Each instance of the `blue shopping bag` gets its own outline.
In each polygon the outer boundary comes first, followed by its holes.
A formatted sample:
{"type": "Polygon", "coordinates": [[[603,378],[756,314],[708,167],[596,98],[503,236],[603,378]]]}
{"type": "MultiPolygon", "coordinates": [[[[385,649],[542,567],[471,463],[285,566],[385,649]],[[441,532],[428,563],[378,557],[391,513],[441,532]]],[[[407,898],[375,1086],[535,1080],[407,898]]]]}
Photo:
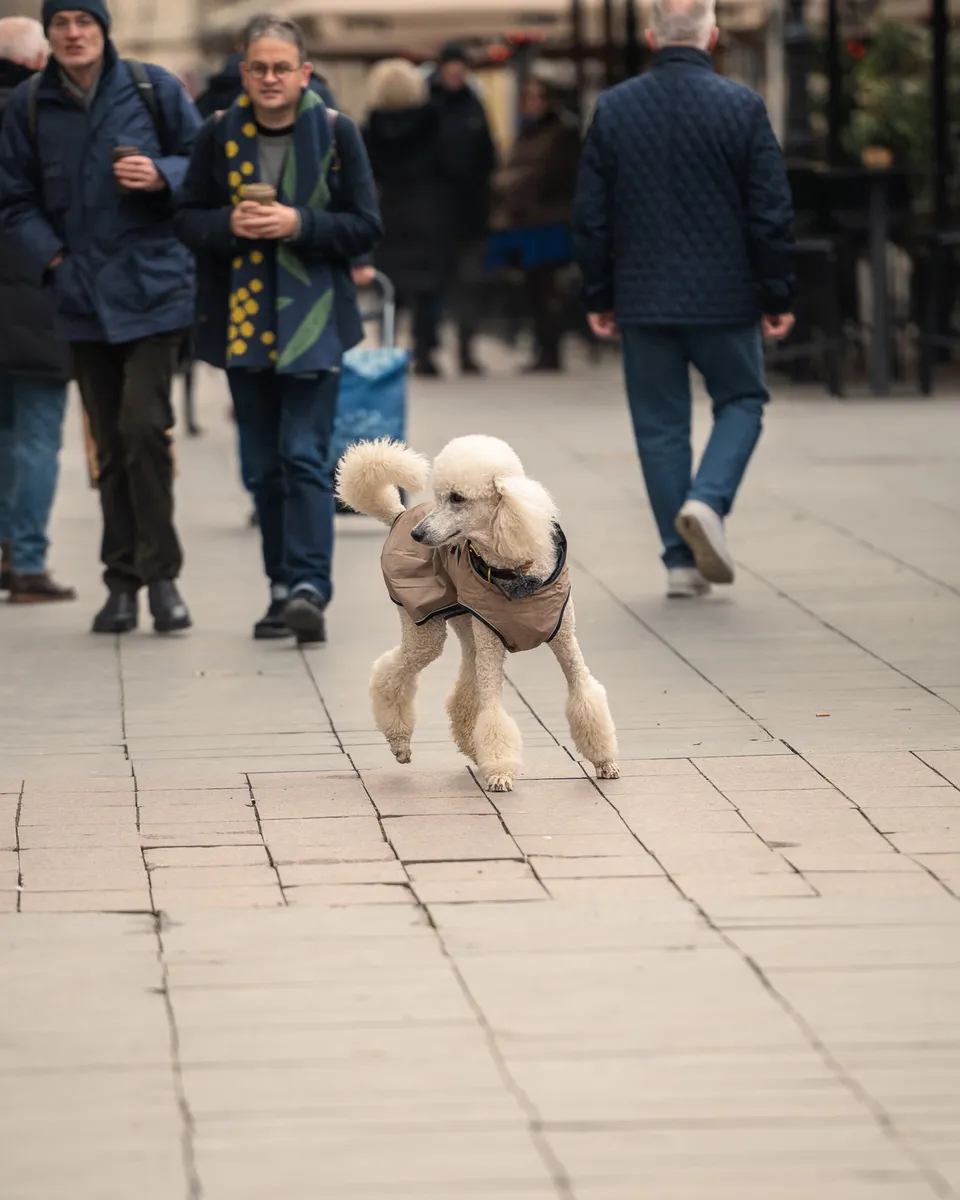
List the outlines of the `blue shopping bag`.
{"type": "Polygon", "coordinates": [[[406,350],[390,347],[372,349],[355,349],[347,352],[343,358],[337,414],[332,438],[329,466],[333,469],[350,445],[356,442],[386,437],[403,441],[406,427],[406,398],[409,355],[406,350]]]}
{"type": "Polygon", "coordinates": [[[359,441],[381,438],[404,440],[406,428],[406,400],[409,353],[395,347],[396,308],[395,293],[391,280],[378,272],[375,281],[382,298],[379,306],[360,314],[365,321],[378,321],[381,326],[382,345],[378,348],[354,348],[343,356],[339,399],[328,464],[331,473],[349,446],[359,441]]]}

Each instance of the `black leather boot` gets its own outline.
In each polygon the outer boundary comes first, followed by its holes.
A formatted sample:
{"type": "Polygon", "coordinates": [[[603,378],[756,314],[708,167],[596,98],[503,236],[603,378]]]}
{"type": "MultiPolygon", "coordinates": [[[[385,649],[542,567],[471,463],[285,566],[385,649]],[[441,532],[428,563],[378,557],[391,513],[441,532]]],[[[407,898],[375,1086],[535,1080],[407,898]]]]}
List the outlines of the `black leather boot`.
{"type": "Polygon", "coordinates": [[[257,621],[253,628],[253,636],[255,640],[273,640],[291,637],[293,630],[286,624],[284,615],[289,599],[288,595],[278,596],[271,597],[271,602],[264,616],[257,621]]]}
{"type": "Polygon", "coordinates": [[[159,633],[167,633],[186,630],[192,626],[192,620],[186,605],[180,596],[174,580],[162,580],[148,585],[148,591],[150,611],[154,619],[154,630],[159,633]]]}
{"type": "Polygon", "coordinates": [[[74,588],[58,584],[47,571],[33,574],[14,574],[10,582],[10,591],[9,604],[28,604],[76,600],[77,594],[74,588]]]}
{"type": "Polygon", "coordinates": [[[92,627],[92,632],[98,634],[120,634],[130,632],[137,628],[138,620],[138,600],[137,593],[115,591],[110,593],[104,606],[95,616],[92,627]]]}
{"type": "Polygon", "coordinates": [[[312,587],[304,587],[293,591],[284,608],[283,617],[286,626],[296,635],[298,644],[320,643],[326,641],[325,616],[326,604],[312,587]]]}

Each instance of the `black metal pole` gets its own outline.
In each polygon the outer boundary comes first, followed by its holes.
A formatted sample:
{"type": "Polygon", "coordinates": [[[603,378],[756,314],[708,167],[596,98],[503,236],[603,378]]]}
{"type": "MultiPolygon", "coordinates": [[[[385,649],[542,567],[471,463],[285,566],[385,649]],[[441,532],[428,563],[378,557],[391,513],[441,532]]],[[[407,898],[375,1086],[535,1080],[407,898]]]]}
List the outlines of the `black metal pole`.
{"type": "Polygon", "coordinates": [[[843,69],[840,54],[839,19],[839,0],[828,0],[827,41],[828,107],[828,137],[827,160],[830,166],[838,166],[842,157],[841,138],[843,115],[843,69]]]}
{"type": "Polygon", "coordinates": [[[625,70],[627,77],[633,77],[640,71],[640,54],[639,29],[636,0],[625,0],[625,70]]]}
{"type": "Polygon", "coordinates": [[[784,29],[784,42],[787,65],[787,84],[788,88],[787,119],[784,146],[785,156],[794,159],[808,159],[812,157],[814,142],[811,123],[808,84],[813,39],[804,22],[804,0],[788,0],[787,18],[784,29]]]}
{"type": "Polygon", "coordinates": [[[603,32],[605,80],[607,88],[611,87],[616,83],[615,44],[614,18],[613,11],[613,0],[603,0],[603,32]]]}
{"type": "Polygon", "coordinates": [[[869,382],[874,395],[883,396],[890,394],[890,330],[887,246],[889,235],[889,209],[886,172],[877,171],[869,177],[869,254],[873,292],[872,311],[872,326],[868,364],[869,382]]]}
{"type": "Polygon", "coordinates": [[[931,22],[932,50],[932,101],[933,147],[932,161],[933,205],[936,229],[945,229],[948,219],[948,202],[947,187],[950,170],[950,149],[948,95],[949,61],[949,14],[946,0],[933,0],[931,22]]]}
{"type": "Polygon", "coordinates": [[[583,31],[583,10],[581,0],[570,0],[571,37],[575,68],[577,113],[582,118],[584,110],[584,103],[586,87],[585,78],[585,65],[583,31]]]}

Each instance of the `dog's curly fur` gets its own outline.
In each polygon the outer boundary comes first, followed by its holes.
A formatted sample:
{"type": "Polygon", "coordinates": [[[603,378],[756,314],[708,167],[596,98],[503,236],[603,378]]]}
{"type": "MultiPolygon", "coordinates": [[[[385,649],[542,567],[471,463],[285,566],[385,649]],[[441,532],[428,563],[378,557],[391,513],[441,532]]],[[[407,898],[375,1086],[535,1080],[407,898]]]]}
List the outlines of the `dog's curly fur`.
{"type": "MultiPolygon", "coordinates": [[[[555,565],[554,525],[557,514],[553,500],[543,486],[525,476],[520,459],[506,443],[485,435],[456,438],[443,449],[432,465],[435,505],[416,529],[424,545],[437,547],[469,538],[492,567],[518,570],[528,577],[548,578],[555,565]]],[[[462,653],[459,676],[447,703],[453,737],[459,749],[478,766],[490,791],[511,791],[521,757],[521,736],[515,721],[506,713],[501,700],[505,650],[497,635],[470,615],[451,619],[462,653]]],[[[417,626],[401,608],[401,643],[374,663],[371,690],[375,720],[399,763],[410,762],[417,685],[420,672],[443,653],[447,624],[439,617],[417,626]]],[[[428,460],[397,441],[381,440],[354,444],[342,458],[337,471],[337,495],[347,506],[391,525],[404,510],[399,490],[422,491],[431,473],[428,460]]],[[[618,777],[616,734],[603,686],[589,673],[576,639],[573,600],[567,604],[559,631],[550,643],[569,687],[566,714],[574,742],[602,779],[618,777]]]]}

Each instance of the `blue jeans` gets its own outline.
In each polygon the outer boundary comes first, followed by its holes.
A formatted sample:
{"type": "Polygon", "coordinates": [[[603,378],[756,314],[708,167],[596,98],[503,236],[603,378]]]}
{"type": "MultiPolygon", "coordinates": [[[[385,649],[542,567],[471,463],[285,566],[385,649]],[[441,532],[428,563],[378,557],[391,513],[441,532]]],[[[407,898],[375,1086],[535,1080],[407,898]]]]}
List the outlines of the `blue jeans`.
{"type": "Polygon", "coordinates": [[[40,574],[45,572],[48,543],[47,530],[57,484],[66,398],[66,384],[42,378],[3,373],[0,377],[0,540],[12,543],[12,567],[17,574],[40,574]]]}
{"type": "Polygon", "coordinates": [[[674,527],[675,518],[687,499],[704,501],[723,518],[728,514],[762,429],[763,409],[769,398],[764,377],[762,338],[758,324],[731,326],[679,326],[669,327],[625,326],[622,332],[625,380],[635,437],[646,486],[664,550],[663,561],[667,568],[693,566],[693,555],[674,527]],[[692,405],[689,372],[691,364],[700,372],[712,401],[714,425],[699,465],[693,475],[691,439],[692,405]]]}
{"type": "Polygon", "coordinates": [[[227,372],[239,433],[242,474],[254,498],[261,536],[265,571],[271,584],[292,589],[304,585],[314,588],[326,603],[332,595],[331,571],[334,535],[334,498],[327,463],[341,376],[333,371],[312,377],[283,376],[270,370],[254,371],[236,369],[227,372]]]}

